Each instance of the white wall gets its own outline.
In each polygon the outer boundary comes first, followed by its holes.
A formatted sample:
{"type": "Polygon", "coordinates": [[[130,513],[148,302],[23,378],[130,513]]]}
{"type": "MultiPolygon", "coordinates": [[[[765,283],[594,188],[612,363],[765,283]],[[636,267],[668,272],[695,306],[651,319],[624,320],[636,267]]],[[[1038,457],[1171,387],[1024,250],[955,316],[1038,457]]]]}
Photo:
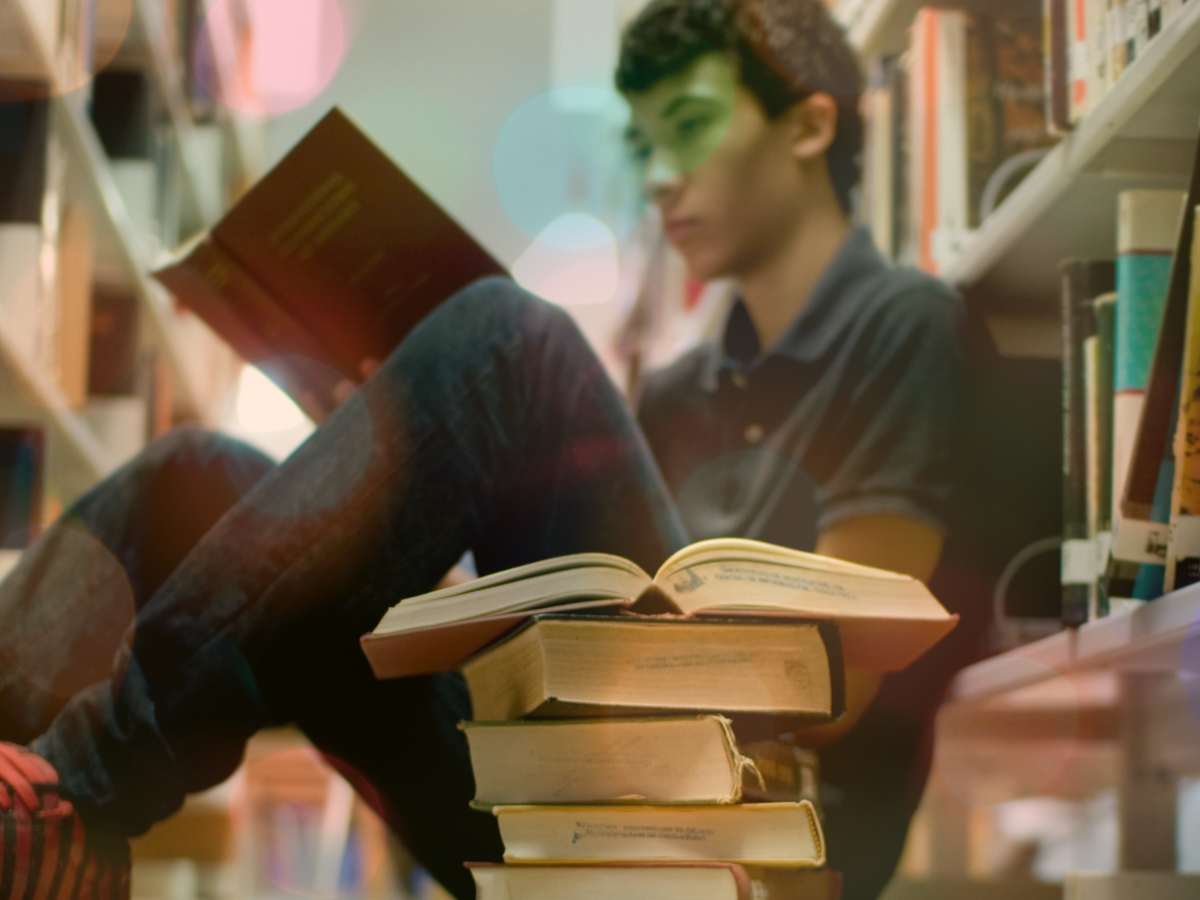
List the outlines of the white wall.
{"type": "Polygon", "coordinates": [[[274,119],[268,128],[269,165],[273,165],[333,104],[340,104],[404,169],[484,243],[502,262],[511,263],[529,244],[532,238],[508,219],[492,179],[491,149],[508,116],[521,104],[550,88],[552,0],[342,0],[350,45],[340,69],[324,91],[304,107],[274,119]]]}

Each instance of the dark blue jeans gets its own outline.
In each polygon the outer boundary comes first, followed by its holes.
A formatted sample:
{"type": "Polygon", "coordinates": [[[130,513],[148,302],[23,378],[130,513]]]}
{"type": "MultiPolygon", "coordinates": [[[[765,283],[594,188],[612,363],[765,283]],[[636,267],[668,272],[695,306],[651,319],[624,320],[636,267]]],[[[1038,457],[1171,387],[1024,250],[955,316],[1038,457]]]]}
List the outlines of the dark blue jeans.
{"type": "Polygon", "coordinates": [[[482,573],[585,549],[621,554],[651,570],[686,540],[648,451],[620,396],[567,316],[502,280],[481,282],[446,302],[419,326],[367,384],[277,469],[248,447],[194,430],[170,435],[93,489],[29,550],[0,592],[0,738],[28,742],[54,765],[90,827],[120,835],[135,835],[179,808],[185,795],[223,781],[239,764],[247,738],[264,725],[293,721],[370,796],[428,869],[459,897],[474,895],[463,859],[496,860],[502,851],[492,817],[467,808],[474,789],[458,720],[470,715],[462,681],[451,675],[380,682],[373,678],[357,643],[390,605],[428,590],[469,548],[482,573]]]}

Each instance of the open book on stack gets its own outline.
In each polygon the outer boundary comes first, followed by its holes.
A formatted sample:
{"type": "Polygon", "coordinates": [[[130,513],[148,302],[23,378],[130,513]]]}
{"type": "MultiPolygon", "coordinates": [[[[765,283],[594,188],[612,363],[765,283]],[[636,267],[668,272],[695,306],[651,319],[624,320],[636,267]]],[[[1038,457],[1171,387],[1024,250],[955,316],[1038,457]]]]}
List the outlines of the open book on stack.
{"type": "Polygon", "coordinates": [[[746,539],[727,538],[697,542],[672,555],[652,577],[627,559],[605,554],[587,553],[555,558],[490,575],[462,585],[404,600],[387,612],[373,632],[362,637],[362,646],[378,678],[400,677],[454,668],[537,613],[628,613],[701,619],[771,618],[820,620],[836,624],[846,665],[892,672],[906,667],[953,628],[958,617],[948,613],[919,580],[903,575],[746,539]]]}

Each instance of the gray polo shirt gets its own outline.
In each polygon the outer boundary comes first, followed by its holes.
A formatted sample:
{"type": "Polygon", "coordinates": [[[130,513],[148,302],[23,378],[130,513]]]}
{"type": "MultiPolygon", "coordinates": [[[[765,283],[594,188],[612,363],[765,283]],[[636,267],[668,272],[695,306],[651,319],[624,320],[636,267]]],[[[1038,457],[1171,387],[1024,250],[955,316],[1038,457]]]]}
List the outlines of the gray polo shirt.
{"type": "Polygon", "coordinates": [[[768,353],[762,353],[747,310],[739,301],[733,306],[720,341],[698,347],[646,379],[637,415],[693,540],[719,536],[744,536],[811,551],[820,531],[843,519],[870,514],[892,514],[914,519],[945,533],[949,527],[953,484],[951,448],[962,386],[961,301],[944,283],[919,271],[894,266],[877,251],[866,228],[854,229],[816,286],[807,305],[768,353]]]}

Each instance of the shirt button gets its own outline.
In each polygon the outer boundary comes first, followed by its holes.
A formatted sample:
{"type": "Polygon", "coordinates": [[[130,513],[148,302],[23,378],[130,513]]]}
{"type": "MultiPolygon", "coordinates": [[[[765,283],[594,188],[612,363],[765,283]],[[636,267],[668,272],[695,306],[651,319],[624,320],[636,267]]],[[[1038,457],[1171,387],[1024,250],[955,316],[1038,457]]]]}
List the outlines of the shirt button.
{"type": "Polygon", "coordinates": [[[757,424],[750,424],[745,430],[744,435],[746,442],[753,445],[758,443],[764,438],[764,431],[761,425],[757,424]]]}
{"type": "Polygon", "coordinates": [[[748,386],[748,379],[745,372],[738,370],[734,370],[731,374],[731,380],[734,385],[740,389],[745,390],[748,386]]]}

